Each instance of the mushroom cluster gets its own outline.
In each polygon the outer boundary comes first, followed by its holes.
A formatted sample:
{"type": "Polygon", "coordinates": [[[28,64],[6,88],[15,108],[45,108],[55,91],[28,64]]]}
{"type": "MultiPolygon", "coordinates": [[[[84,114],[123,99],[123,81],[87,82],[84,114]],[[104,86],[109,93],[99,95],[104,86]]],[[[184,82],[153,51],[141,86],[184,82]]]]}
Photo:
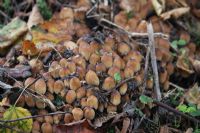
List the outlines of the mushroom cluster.
{"type": "MultiPolygon", "coordinates": [[[[144,68],[145,62],[143,53],[145,53],[137,43],[127,41],[127,35],[117,33],[109,31],[109,33],[103,32],[98,34],[91,32],[84,21],[84,16],[87,10],[75,12],[72,8],[64,8],[61,12],[65,12],[65,16],[59,15],[60,18],[64,17],[71,20],[73,26],[69,29],[69,36],[66,40],[62,41],[45,51],[36,56],[28,56],[25,54],[20,55],[17,59],[18,65],[27,64],[31,66],[32,76],[21,82],[19,81],[14,84],[14,86],[29,86],[27,89],[43,98],[42,100],[33,95],[23,94],[18,101],[17,105],[33,110],[34,114],[43,115],[52,112],[47,103],[46,98],[55,104],[57,110],[67,112],[64,114],[58,114],[50,116],[39,117],[34,119],[33,128],[32,132],[35,133],[41,132],[48,133],[52,132],[55,124],[65,123],[65,124],[84,119],[92,120],[99,116],[99,114],[105,114],[122,111],[125,104],[130,102],[132,98],[133,92],[136,88],[143,84],[144,74],[144,68]],[[74,18],[78,19],[76,22],[74,18]]],[[[175,66],[173,63],[174,58],[170,52],[171,49],[170,44],[167,40],[160,38],[155,38],[156,56],[158,66],[159,78],[162,91],[167,91],[169,88],[169,79],[175,70],[175,66]]],[[[126,12],[121,2],[121,8],[124,9],[114,16],[114,23],[122,27],[126,30],[132,32],[146,32],[147,22],[143,20],[144,15],[136,16],[131,16],[130,12],[126,12]]],[[[163,22],[156,16],[150,18],[155,32],[163,32],[170,35],[172,30],[172,26],[163,22]]],[[[188,44],[184,49],[188,49],[188,56],[193,57],[196,50],[195,45],[191,42],[188,34],[181,31],[179,38],[186,40],[188,44]]],[[[147,89],[152,90],[154,86],[153,76],[148,74],[146,85],[147,89]]],[[[78,8],[84,6],[88,9],[91,7],[90,3],[85,0],[79,0],[77,4],[78,8]]],[[[135,8],[139,12],[140,8],[135,8]]],[[[45,23],[48,29],[49,28],[47,23],[45,23]]]]}

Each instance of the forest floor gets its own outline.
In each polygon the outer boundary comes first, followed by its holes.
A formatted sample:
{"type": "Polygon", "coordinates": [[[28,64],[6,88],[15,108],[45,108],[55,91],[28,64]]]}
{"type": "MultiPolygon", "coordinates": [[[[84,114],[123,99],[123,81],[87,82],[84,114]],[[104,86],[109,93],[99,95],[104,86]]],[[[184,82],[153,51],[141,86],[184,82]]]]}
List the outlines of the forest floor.
{"type": "Polygon", "coordinates": [[[116,133],[124,133],[128,132],[141,133],[200,133],[200,46],[200,1],[196,0],[69,0],[65,1],[61,0],[28,0],[24,1],[16,0],[0,0],[0,102],[0,132],[4,133],[15,132],[49,133],[53,132],[64,133],[72,132],[89,133],[99,132],[116,133]]]}

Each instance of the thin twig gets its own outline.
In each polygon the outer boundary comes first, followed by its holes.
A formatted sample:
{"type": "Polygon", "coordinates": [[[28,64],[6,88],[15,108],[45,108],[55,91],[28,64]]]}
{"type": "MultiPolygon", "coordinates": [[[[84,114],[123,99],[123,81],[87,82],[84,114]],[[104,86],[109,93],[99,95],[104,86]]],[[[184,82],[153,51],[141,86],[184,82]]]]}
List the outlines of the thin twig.
{"type": "Polygon", "coordinates": [[[155,90],[156,96],[158,101],[159,100],[160,102],[161,98],[161,94],[160,90],[159,81],[158,71],[156,58],[155,51],[154,40],[153,31],[153,27],[151,23],[150,22],[147,26],[147,28],[149,39],[149,43],[151,58],[151,63],[153,71],[154,78],[155,90]]]}
{"type": "MultiPolygon", "coordinates": [[[[126,30],[122,27],[104,18],[101,18],[99,22],[101,22],[99,23],[103,22],[107,23],[123,31],[129,35],[131,37],[138,37],[139,38],[144,37],[148,38],[148,33],[144,33],[130,32],[126,30]]],[[[168,35],[161,33],[153,33],[153,36],[156,37],[161,37],[165,39],[168,39],[169,38],[168,35]]]]}
{"type": "Polygon", "coordinates": [[[176,114],[184,117],[185,118],[197,123],[200,123],[200,120],[197,119],[188,115],[181,112],[169,106],[168,105],[158,101],[154,100],[153,103],[163,108],[167,109],[167,110],[172,112],[176,114]]]}
{"type": "Polygon", "coordinates": [[[117,84],[114,88],[109,91],[108,91],[105,93],[103,94],[107,95],[111,93],[111,92],[115,90],[121,86],[125,83],[130,81],[131,80],[135,79],[135,76],[128,78],[124,80],[117,84]]]}
{"type": "Polygon", "coordinates": [[[24,91],[36,82],[40,77],[39,77],[32,82],[26,86],[24,88],[20,94],[14,105],[15,107],[17,103],[24,92],[24,91]]]}
{"type": "Polygon", "coordinates": [[[168,84],[182,91],[186,90],[185,89],[171,82],[168,84]]]}

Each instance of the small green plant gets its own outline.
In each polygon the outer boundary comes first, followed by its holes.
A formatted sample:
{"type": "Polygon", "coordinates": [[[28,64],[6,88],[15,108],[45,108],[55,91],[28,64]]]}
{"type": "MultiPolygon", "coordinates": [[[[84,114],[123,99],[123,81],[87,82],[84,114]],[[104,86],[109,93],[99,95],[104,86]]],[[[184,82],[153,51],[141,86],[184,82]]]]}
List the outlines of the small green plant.
{"type": "Polygon", "coordinates": [[[121,81],[121,77],[120,73],[115,73],[114,76],[114,78],[116,82],[120,82],[121,81]]]}
{"type": "Polygon", "coordinates": [[[181,97],[185,94],[184,93],[182,90],[178,89],[177,89],[175,93],[172,95],[170,95],[170,101],[173,105],[178,106],[180,97],[181,97]]]}
{"type": "Polygon", "coordinates": [[[177,109],[182,112],[185,113],[187,113],[193,116],[200,116],[200,110],[198,109],[197,109],[196,105],[192,104],[187,104],[189,105],[183,104],[181,104],[177,106],[177,109]]]}
{"type": "Polygon", "coordinates": [[[179,46],[180,47],[185,46],[187,43],[185,40],[181,39],[179,40],[174,40],[171,44],[172,47],[177,50],[179,46]]]}
{"type": "Polygon", "coordinates": [[[37,5],[41,14],[45,20],[49,20],[52,16],[52,13],[45,0],[37,0],[37,5]]]}
{"type": "Polygon", "coordinates": [[[143,95],[142,94],[139,98],[140,102],[144,104],[152,103],[153,101],[154,100],[150,97],[143,95]]]}

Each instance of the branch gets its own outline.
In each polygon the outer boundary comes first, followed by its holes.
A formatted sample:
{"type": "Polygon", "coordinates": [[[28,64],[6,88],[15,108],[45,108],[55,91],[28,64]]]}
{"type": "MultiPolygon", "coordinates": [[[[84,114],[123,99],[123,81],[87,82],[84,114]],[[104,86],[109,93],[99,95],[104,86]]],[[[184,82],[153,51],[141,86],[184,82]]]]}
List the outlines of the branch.
{"type": "Polygon", "coordinates": [[[153,31],[153,27],[151,23],[147,25],[147,29],[149,38],[149,43],[151,58],[151,63],[153,71],[154,77],[155,91],[158,102],[159,101],[161,100],[161,94],[160,90],[159,81],[158,71],[156,58],[155,51],[154,40],[153,31]]]}
{"type": "Polygon", "coordinates": [[[157,105],[170,111],[176,114],[184,117],[185,118],[197,123],[200,123],[200,120],[197,119],[188,115],[181,112],[169,106],[168,105],[158,101],[154,100],[153,103],[157,105]]]}

